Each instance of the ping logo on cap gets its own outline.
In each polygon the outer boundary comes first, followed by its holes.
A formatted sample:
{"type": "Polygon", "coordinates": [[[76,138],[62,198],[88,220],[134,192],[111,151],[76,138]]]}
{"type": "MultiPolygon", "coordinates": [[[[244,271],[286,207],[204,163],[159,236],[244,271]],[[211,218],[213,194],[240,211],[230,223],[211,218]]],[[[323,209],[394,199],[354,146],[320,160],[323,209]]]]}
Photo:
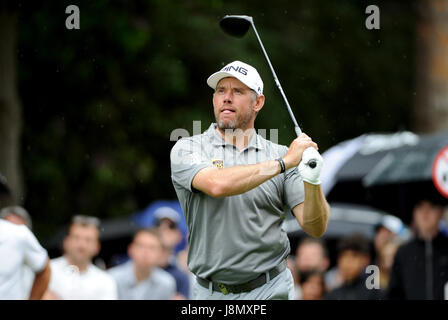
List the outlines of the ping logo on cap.
{"type": "Polygon", "coordinates": [[[260,76],[255,68],[243,62],[239,61],[233,61],[225,66],[219,71],[214,73],[207,79],[207,83],[211,88],[215,89],[219,81],[224,78],[229,77],[235,77],[247,86],[258,94],[262,94],[263,90],[263,82],[260,76]]]}
{"type": "Polygon", "coordinates": [[[228,72],[232,70],[233,70],[247,76],[248,70],[240,66],[234,66],[230,65],[223,68],[222,71],[224,71],[228,72]]]}

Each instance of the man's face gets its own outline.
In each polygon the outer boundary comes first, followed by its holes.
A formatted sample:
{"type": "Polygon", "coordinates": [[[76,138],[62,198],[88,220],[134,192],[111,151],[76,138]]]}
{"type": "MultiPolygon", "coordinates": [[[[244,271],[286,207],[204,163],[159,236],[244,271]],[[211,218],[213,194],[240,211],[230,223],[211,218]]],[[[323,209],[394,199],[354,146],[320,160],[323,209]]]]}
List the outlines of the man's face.
{"type": "Polygon", "coordinates": [[[302,295],[302,299],[305,300],[321,300],[323,296],[324,292],[324,280],[322,276],[317,274],[311,276],[301,285],[302,295]]]}
{"type": "Polygon", "coordinates": [[[352,281],[358,277],[359,277],[364,268],[368,265],[370,260],[368,255],[358,252],[351,250],[345,250],[339,255],[338,260],[338,268],[341,275],[345,281],[352,281]]]}
{"type": "Polygon", "coordinates": [[[142,269],[149,269],[159,264],[161,259],[162,251],[162,246],[160,240],[154,235],[150,233],[143,231],[138,233],[129,247],[128,253],[137,268],[142,269]]]}
{"type": "Polygon", "coordinates": [[[324,255],[322,247],[318,244],[314,243],[309,243],[301,246],[299,248],[296,255],[296,264],[299,271],[315,270],[324,271],[328,268],[329,263],[328,259],[324,255]]]}
{"type": "Polygon", "coordinates": [[[425,234],[434,232],[438,229],[440,220],[443,214],[443,209],[439,206],[434,205],[428,201],[422,201],[415,207],[414,212],[414,220],[415,226],[420,234],[425,234]]]}
{"type": "Polygon", "coordinates": [[[383,270],[390,271],[393,265],[395,255],[398,248],[398,244],[392,243],[386,243],[382,248],[380,252],[379,260],[380,264],[380,269],[383,270]]]}
{"type": "Polygon", "coordinates": [[[163,245],[171,249],[175,248],[182,240],[182,235],[180,231],[177,227],[176,223],[169,219],[165,218],[163,218],[160,222],[158,228],[158,229],[163,245]]]}
{"type": "Polygon", "coordinates": [[[64,241],[64,250],[70,261],[75,264],[81,264],[90,263],[93,257],[97,255],[100,249],[99,238],[99,231],[95,226],[89,225],[74,224],[70,227],[69,234],[64,241]]]}
{"type": "Polygon", "coordinates": [[[228,129],[240,129],[245,130],[252,127],[255,118],[255,114],[261,109],[262,105],[261,100],[264,104],[264,96],[261,95],[254,99],[255,93],[248,87],[236,78],[230,77],[224,78],[217,84],[216,90],[213,96],[214,113],[219,129],[223,130],[228,129]]]}
{"type": "Polygon", "coordinates": [[[395,235],[393,232],[386,228],[382,226],[377,230],[377,231],[375,235],[374,242],[375,249],[378,251],[389,241],[395,237],[395,235]]]}

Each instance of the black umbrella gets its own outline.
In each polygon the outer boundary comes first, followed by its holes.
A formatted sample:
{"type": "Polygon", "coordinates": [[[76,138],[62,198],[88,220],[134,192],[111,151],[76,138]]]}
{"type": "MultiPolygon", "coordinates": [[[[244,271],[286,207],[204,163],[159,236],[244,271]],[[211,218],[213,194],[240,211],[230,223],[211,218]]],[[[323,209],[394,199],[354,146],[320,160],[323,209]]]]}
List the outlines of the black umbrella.
{"type": "MultiPolygon", "coordinates": [[[[343,203],[331,203],[331,212],[330,217],[326,231],[323,236],[324,239],[329,239],[331,238],[340,239],[355,233],[362,234],[369,240],[372,242],[375,234],[375,227],[382,222],[387,215],[387,213],[377,209],[365,206],[343,203]]],[[[301,237],[306,236],[306,234],[292,215],[288,215],[283,224],[283,228],[287,233],[290,238],[301,237]]],[[[409,230],[400,222],[402,225],[402,229],[400,230],[398,235],[404,239],[407,239],[409,235],[409,230]]]]}
{"type": "MultiPolygon", "coordinates": [[[[336,203],[331,203],[331,210],[330,217],[326,231],[322,237],[327,248],[332,266],[336,264],[337,258],[337,246],[340,240],[353,234],[362,234],[373,244],[375,232],[375,228],[387,218],[390,222],[391,217],[384,212],[374,208],[352,204],[336,203]]],[[[298,245],[302,239],[308,236],[299,225],[296,219],[292,215],[288,215],[283,224],[283,228],[286,232],[290,241],[291,252],[294,256],[298,245]]],[[[392,217],[396,224],[394,229],[398,236],[403,240],[409,239],[411,233],[398,218],[392,217]]]]}
{"type": "Polygon", "coordinates": [[[444,206],[448,206],[448,199],[442,196],[434,186],[433,181],[421,181],[417,182],[413,182],[392,184],[386,184],[369,187],[367,190],[367,199],[371,206],[384,210],[400,218],[407,224],[411,224],[414,208],[419,201],[425,200],[444,206]]]}
{"type": "Polygon", "coordinates": [[[448,200],[435,188],[432,177],[432,168],[437,154],[448,145],[448,131],[429,135],[418,135],[408,132],[401,132],[393,134],[375,134],[365,135],[338,145],[323,154],[326,170],[323,174],[322,179],[328,200],[332,201],[364,204],[384,210],[399,217],[407,223],[410,223],[412,209],[420,199],[429,199],[443,205],[448,204],[448,200]]]}

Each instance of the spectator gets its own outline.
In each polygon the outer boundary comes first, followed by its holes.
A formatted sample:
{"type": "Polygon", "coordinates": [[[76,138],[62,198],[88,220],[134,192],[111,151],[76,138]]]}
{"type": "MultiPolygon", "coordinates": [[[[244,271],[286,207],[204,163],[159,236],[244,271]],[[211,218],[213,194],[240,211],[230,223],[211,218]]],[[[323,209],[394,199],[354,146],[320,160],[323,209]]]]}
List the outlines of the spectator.
{"type": "MultiPolygon", "coordinates": [[[[18,206],[10,206],[12,207],[7,207],[0,210],[0,218],[11,222],[17,225],[23,225],[27,226],[32,231],[32,223],[31,218],[27,210],[22,207],[18,206]]],[[[35,272],[26,264],[22,266],[21,274],[22,284],[23,299],[28,299],[34,282],[35,272]]]]}
{"type": "Polygon", "coordinates": [[[4,219],[18,225],[23,225],[27,226],[31,231],[32,229],[32,223],[31,218],[27,210],[22,207],[18,206],[10,206],[12,207],[7,207],[2,209],[0,212],[0,218],[4,219]]]}
{"type": "Polygon", "coordinates": [[[22,225],[17,225],[0,218],[0,300],[13,300],[24,299],[25,294],[23,290],[24,286],[22,276],[23,266],[26,265],[35,273],[33,284],[27,298],[32,299],[41,299],[48,286],[51,272],[48,256],[46,251],[28,228],[22,225]]]}
{"type": "Polygon", "coordinates": [[[325,299],[330,300],[373,300],[382,298],[379,289],[368,289],[365,283],[366,277],[365,269],[370,262],[370,249],[368,240],[361,235],[353,235],[349,237],[342,239],[338,248],[338,269],[343,280],[343,285],[326,294],[325,299]]]}
{"type": "Polygon", "coordinates": [[[189,247],[187,244],[184,249],[179,252],[178,253],[176,258],[177,264],[182,271],[186,274],[187,274],[189,283],[189,288],[192,288],[194,284],[195,280],[195,275],[189,270],[188,265],[188,257],[189,247]]]}
{"type": "Polygon", "coordinates": [[[379,265],[379,254],[384,244],[385,244],[391,241],[397,241],[406,237],[406,231],[404,225],[399,218],[389,215],[384,215],[379,223],[375,226],[374,233],[374,239],[373,241],[376,264],[379,265]]]}
{"type": "Polygon", "coordinates": [[[182,239],[182,235],[179,229],[178,230],[179,217],[178,213],[170,209],[172,211],[165,210],[156,212],[155,215],[157,219],[156,225],[162,241],[162,252],[159,266],[172,275],[172,276],[176,281],[176,294],[175,299],[189,299],[190,283],[189,276],[178,267],[176,257],[174,254],[174,249],[182,239]]]}
{"type": "Polygon", "coordinates": [[[85,300],[113,300],[117,298],[117,290],[115,281],[109,274],[92,264],[92,259],[100,252],[100,245],[99,238],[100,232],[99,228],[100,222],[98,218],[86,216],[75,216],[72,221],[67,235],[63,242],[64,255],[58,258],[51,260],[52,274],[48,291],[45,296],[46,299],[85,300]]]}
{"type": "Polygon", "coordinates": [[[156,219],[155,226],[159,231],[161,239],[164,244],[169,247],[175,248],[182,240],[182,234],[178,227],[180,221],[180,217],[178,212],[173,209],[169,207],[161,207],[155,211],[154,215],[156,219]]]}
{"type": "Polygon", "coordinates": [[[296,252],[296,265],[299,271],[312,270],[326,271],[329,266],[329,262],[328,253],[325,245],[323,240],[314,238],[306,238],[301,241],[297,247],[296,252]]]}
{"type": "Polygon", "coordinates": [[[441,234],[439,226],[443,215],[444,207],[444,203],[438,201],[433,199],[425,199],[418,202],[413,211],[413,224],[415,233],[415,237],[398,249],[394,261],[388,289],[387,297],[390,299],[420,299],[437,300],[448,299],[444,292],[444,288],[448,282],[448,238],[441,234]]]}
{"type": "Polygon", "coordinates": [[[325,287],[327,292],[331,291],[339,287],[343,284],[343,279],[338,269],[338,268],[337,264],[335,266],[326,272],[324,277],[325,281],[325,287]]]}
{"type": "MultiPolygon", "coordinates": [[[[330,263],[327,250],[323,240],[314,238],[304,238],[298,245],[296,251],[295,260],[296,274],[301,275],[304,271],[316,270],[320,271],[324,273],[328,268],[330,263]]],[[[295,287],[295,299],[301,299],[300,282],[300,278],[298,283],[295,287]]]]}
{"type": "Polygon", "coordinates": [[[301,300],[322,300],[324,296],[325,290],[324,275],[322,271],[314,270],[311,270],[300,273],[298,276],[301,289],[301,300]]]}
{"type": "Polygon", "coordinates": [[[133,240],[128,249],[128,254],[131,260],[125,263],[110,269],[109,272],[117,282],[119,299],[134,300],[166,300],[171,299],[175,296],[176,290],[176,286],[174,278],[167,272],[157,267],[160,262],[162,251],[162,245],[159,233],[154,229],[142,229],[135,234],[133,240]]]}
{"type": "Polygon", "coordinates": [[[395,255],[401,243],[399,240],[395,239],[394,240],[390,240],[384,244],[382,246],[378,254],[378,265],[380,272],[380,287],[382,290],[386,290],[388,286],[389,280],[390,275],[395,255]]]}
{"type": "Polygon", "coordinates": [[[295,296],[294,299],[298,300],[301,296],[300,286],[298,274],[295,260],[295,256],[291,255],[289,255],[286,260],[287,266],[289,269],[293,278],[295,292],[295,296]]]}

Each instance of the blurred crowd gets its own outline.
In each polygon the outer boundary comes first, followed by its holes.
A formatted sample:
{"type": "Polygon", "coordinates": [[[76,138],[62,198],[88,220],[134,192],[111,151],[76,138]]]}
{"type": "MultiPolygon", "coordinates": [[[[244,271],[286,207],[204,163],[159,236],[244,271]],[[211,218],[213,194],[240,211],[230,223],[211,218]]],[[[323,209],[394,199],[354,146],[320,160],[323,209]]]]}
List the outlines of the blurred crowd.
{"type": "Polygon", "coordinates": [[[169,209],[156,211],[156,222],[153,227],[137,230],[128,246],[127,254],[120,264],[106,269],[103,263],[93,263],[94,259],[101,251],[100,234],[100,221],[97,217],[77,215],[73,217],[62,245],[63,255],[50,260],[46,251],[39,243],[31,231],[31,217],[23,207],[9,207],[0,210],[0,293],[0,299],[89,300],[151,300],[190,299],[190,284],[193,279],[186,266],[187,250],[175,253],[174,248],[183,239],[178,227],[179,217],[174,210],[169,209]]]}
{"type": "Polygon", "coordinates": [[[370,242],[366,236],[361,234],[354,234],[348,235],[340,240],[337,247],[337,260],[334,266],[330,268],[329,254],[325,243],[322,239],[304,238],[298,245],[294,256],[290,256],[288,262],[295,281],[295,298],[305,300],[391,300],[400,299],[423,300],[448,300],[448,235],[442,221],[444,210],[443,206],[430,200],[421,200],[415,207],[412,214],[412,236],[405,240],[400,236],[399,220],[387,215],[380,223],[375,226],[374,239],[370,242]]]}
{"type": "MultiPolygon", "coordinates": [[[[136,232],[128,246],[126,255],[119,263],[106,269],[105,265],[95,264],[94,259],[100,252],[100,219],[89,216],[74,216],[62,244],[63,255],[50,260],[47,252],[33,234],[31,217],[24,208],[15,206],[0,209],[0,299],[13,299],[84,300],[97,299],[150,300],[189,299],[194,276],[189,272],[187,264],[188,246],[180,251],[175,249],[182,239],[179,223],[180,216],[173,210],[160,210],[155,213],[155,223],[151,228],[141,229],[136,232]]],[[[421,200],[412,211],[412,236],[405,240],[399,236],[399,223],[389,215],[375,226],[375,235],[372,242],[362,234],[350,234],[340,239],[337,247],[336,260],[332,264],[325,238],[303,237],[288,259],[288,266],[295,281],[295,298],[299,300],[430,299],[448,299],[448,235],[440,228],[445,207],[429,200],[421,200]]]]}

